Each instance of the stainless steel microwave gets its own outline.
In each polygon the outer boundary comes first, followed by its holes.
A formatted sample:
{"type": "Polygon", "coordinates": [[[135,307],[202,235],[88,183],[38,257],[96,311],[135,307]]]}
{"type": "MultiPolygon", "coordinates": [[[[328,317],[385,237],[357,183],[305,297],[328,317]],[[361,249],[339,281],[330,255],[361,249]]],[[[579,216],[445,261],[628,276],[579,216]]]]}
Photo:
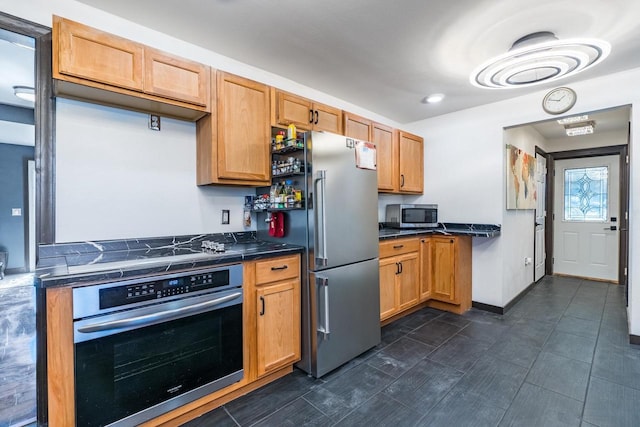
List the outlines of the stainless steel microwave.
{"type": "Polygon", "coordinates": [[[432,228],[438,226],[438,205],[434,204],[390,204],[386,206],[386,213],[385,222],[388,227],[401,228],[432,228]]]}

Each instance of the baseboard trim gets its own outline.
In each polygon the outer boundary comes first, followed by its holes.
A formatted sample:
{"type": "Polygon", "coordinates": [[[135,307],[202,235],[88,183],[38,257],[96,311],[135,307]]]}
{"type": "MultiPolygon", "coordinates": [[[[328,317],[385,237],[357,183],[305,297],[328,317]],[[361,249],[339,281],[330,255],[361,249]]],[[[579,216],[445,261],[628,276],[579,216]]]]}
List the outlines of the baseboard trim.
{"type": "Polygon", "coordinates": [[[508,303],[504,307],[496,306],[475,301],[472,302],[472,307],[476,308],[480,310],[486,311],[497,314],[504,315],[519,301],[535,286],[536,282],[531,282],[530,284],[508,303]]]}
{"type": "Polygon", "coordinates": [[[472,301],[472,307],[480,310],[489,312],[502,315],[504,311],[503,307],[496,306],[479,302],[475,301],[472,301]]]}
{"type": "Polygon", "coordinates": [[[629,340],[630,344],[639,345],[640,345],[640,336],[631,334],[629,336],[629,340]]]}
{"type": "Polygon", "coordinates": [[[518,302],[535,286],[536,282],[531,282],[528,286],[515,297],[508,303],[506,304],[504,309],[504,313],[506,313],[518,302]]]}

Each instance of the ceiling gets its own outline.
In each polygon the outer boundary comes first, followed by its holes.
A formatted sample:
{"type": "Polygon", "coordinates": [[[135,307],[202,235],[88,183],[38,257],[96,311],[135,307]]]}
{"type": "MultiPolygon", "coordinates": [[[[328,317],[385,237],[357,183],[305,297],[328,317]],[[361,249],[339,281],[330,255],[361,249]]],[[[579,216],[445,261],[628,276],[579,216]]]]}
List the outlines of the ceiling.
{"type": "Polygon", "coordinates": [[[469,75],[473,69],[492,56],[505,53],[517,39],[534,32],[551,31],[559,38],[589,37],[600,38],[612,43],[612,52],[605,61],[577,76],[561,80],[563,85],[579,80],[640,67],[640,2],[635,0],[430,0],[383,1],[379,0],[280,0],[276,2],[259,0],[78,0],[110,13],[276,74],[339,98],[401,123],[407,123],[471,107],[498,101],[559,85],[553,82],[527,88],[507,89],[481,89],[469,84],[469,75]],[[427,94],[442,92],[447,96],[440,104],[425,104],[420,102],[427,94]]]}
{"type": "MultiPolygon", "coordinates": [[[[595,133],[613,132],[627,129],[630,118],[630,106],[623,106],[595,112],[588,113],[588,121],[595,121],[595,133]]],[[[564,126],[558,123],[556,119],[530,124],[533,128],[547,140],[563,138],[567,138],[564,126]]],[[[578,137],[570,137],[575,139],[578,137]]]]}
{"type": "MultiPolygon", "coordinates": [[[[311,4],[309,0],[279,0],[276,4],[262,0],[140,0],[133,2],[122,0],[78,0],[114,14],[327,93],[399,122],[406,123],[526,94],[535,91],[640,66],[640,15],[640,2],[635,0],[539,0],[535,4],[522,0],[458,0],[454,2],[439,0],[404,0],[400,2],[364,0],[325,0],[311,4]],[[551,31],[561,38],[584,36],[603,38],[612,44],[612,53],[603,63],[575,77],[528,88],[491,90],[477,88],[469,83],[468,75],[476,66],[490,57],[507,51],[515,39],[536,31],[551,31]],[[426,95],[438,92],[446,94],[445,100],[439,104],[430,105],[420,102],[426,95]]],[[[33,39],[0,30],[0,104],[32,108],[33,104],[19,99],[13,95],[13,85],[34,86],[34,51],[21,46],[33,44],[33,39]]],[[[33,146],[34,126],[0,120],[0,141],[33,146]]],[[[596,112],[597,131],[626,128],[629,117],[628,109],[596,112]]],[[[554,121],[531,124],[547,139],[563,137],[563,128],[554,121]]]]}

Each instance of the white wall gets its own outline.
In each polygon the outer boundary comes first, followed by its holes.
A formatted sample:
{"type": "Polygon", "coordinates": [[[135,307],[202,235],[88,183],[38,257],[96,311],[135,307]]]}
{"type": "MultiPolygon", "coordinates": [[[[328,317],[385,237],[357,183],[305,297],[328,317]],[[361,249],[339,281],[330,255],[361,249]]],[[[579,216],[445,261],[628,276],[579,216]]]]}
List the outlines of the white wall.
{"type": "MultiPolygon", "coordinates": [[[[534,258],[534,233],[521,232],[524,230],[533,229],[535,221],[535,209],[527,210],[506,210],[503,217],[502,232],[508,235],[517,235],[521,237],[510,244],[510,249],[503,252],[504,279],[502,292],[504,305],[514,298],[534,281],[534,264],[525,265],[525,258],[534,258]]],[[[530,126],[505,129],[504,134],[505,145],[509,144],[519,148],[530,155],[535,156],[535,146],[542,146],[547,140],[530,126]]],[[[508,161],[506,148],[503,154],[504,170],[508,161]]],[[[506,172],[504,172],[504,188],[506,189],[506,172]]],[[[506,191],[505,189],[505,205],[506,207],[506,191]]]]}
{"type": "MultiPolygon", "coordinates": [[[[502,235],[491,244],[474,238],[473,247],[473,300],[500,306],[506,305],[518,289],[524,289],[531,281],[521,256],[526,244],[533,250],[533,219],[519,217],[533,214],[506,211],[504,201],[505,158],[503,136],[503,129],[554,118],[541,110],[540,101],[548,89],[536,93],[441,116],[403,126],[408,130],[423,136],[425,140],[425,194],[422,199],[439,203],[443,218],[503,224],[502,235]],[[437,181],[437,188],[429,184],[437,181]]],[[[568,84],[579,93],[579,98],[571,113],[590,112],[618,106],[640,104],[640,85],[635,84],[640,78],[640,68],[596,79],[585,80],[568,84]]],[[[631,167],[630,234],[629,309],[630,333],[640,336],[640,262],[635,255],[640,244],[640,216],[640,204],[635,202],[635,189],[640,187],[640,161],[634,161],[634,147],[640,143],[640,135],[633,130],[640,124],[640,108],[632,109],[632,123],[630,149],[631,167]]]]}
{"type": "Polygon", "coordinates": [[[56,238],[57,242],[162,236],[239,231],[243,230],[242,214],[245,195],[255,195],[254,188],[196,187],[196,148],[194,123],[163,118],[160,132],[148,130],[148,115],[139,113],[59,98],[56,104],[56,238]],[[230,225],[221,225],[221,209],[230,209],[230,225]]]}

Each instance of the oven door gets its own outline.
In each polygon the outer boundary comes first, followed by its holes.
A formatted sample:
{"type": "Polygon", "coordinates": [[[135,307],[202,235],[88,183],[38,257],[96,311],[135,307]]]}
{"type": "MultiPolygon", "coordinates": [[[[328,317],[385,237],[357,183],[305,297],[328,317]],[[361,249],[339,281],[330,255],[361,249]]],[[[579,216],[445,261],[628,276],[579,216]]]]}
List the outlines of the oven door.
{"type": "Polygon", "coordinates": [[[242,288],[160,304],[149,307],[80,320],[74,323],[76,407],[77,426],[136,425],[242,379],[243,375],[242,334],[242,288]]]}

